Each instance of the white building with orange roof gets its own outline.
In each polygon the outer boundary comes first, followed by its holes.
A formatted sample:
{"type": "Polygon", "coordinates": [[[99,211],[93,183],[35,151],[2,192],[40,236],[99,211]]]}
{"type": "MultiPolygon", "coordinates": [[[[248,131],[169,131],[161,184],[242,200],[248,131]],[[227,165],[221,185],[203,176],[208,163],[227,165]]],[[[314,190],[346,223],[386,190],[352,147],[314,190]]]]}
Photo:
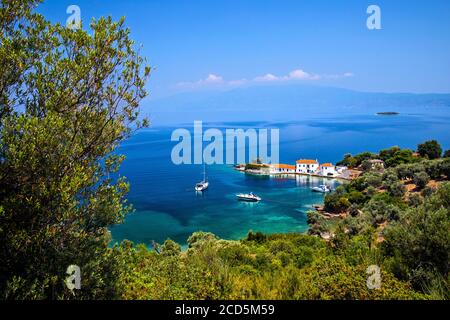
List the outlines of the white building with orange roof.
{"type": "Polygon", "coordinates": [[[324,164],[320,164],[319,174],[322,176],[332,176],[330,177],[336,176],[339,174],[336,170],[336,167],[331,163],[322,163],[324,164]]]}
{"type": "Polygon", "coordinates": [[[305,174],[315,174],[317,170],[318,172],[319,167],[319,163],[318,160],[302,159],[296,161],[296,173],[305,174]]]}
{"type": "Polygon", "coordinates": [[[270,166],[270,170],[271,174],[295,174],[296,172],[296,167],[295,165],[281,164],[271,164],[270,166]]]}

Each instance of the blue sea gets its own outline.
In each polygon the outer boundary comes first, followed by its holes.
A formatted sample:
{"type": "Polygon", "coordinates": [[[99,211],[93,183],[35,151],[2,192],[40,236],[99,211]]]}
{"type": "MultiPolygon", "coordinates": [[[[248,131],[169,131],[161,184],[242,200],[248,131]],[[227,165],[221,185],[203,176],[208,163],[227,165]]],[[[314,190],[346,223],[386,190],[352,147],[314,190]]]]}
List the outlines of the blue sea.
{"type": "MultiPolygon", "coordinates": [[[[235,170],[229,165],[208,165],[206,170],[211,186],[201,194],[194,192],[194,184],[202,180],[203,165],[174,165],[171,160],[171,150],[178,143],[170,141],[174,127],[156,127],[139,131],[119,147],[118,152],[127,156],[120,170],[120,175],[126,176],[132,186],[128,198],[136,210],[126,218],[125,223],[111,227],[113,242],[119,242],[125,239],[149,245],[154,241],[160,243],[169,238],[183,245],[194,231],[209,231],[224,239],[242,239],[250,230],[271,233],[307,232],[308,227],[306,221],[306,214],[313,204],[323,203],[323,195],[311,191],[310,187],[326,183],[336,187],[340,181],[300,176],[261,176],[245,174],[235,170]],[[247,203],[237,201],[234,194],[252,191],[264,199],[259,203],[247,203]]],[[[414,149],[418,143],[431,139],[437,139],[445,149],[450,148],[450,114],[446,107],[439,110],[387,116],[371,114],[318,115],[291,122],[260,122],[208,123],[206,127],[223,128],[278,128],[280,132],[280,162],[294,164],[296,159],[305,158],[317,159],[321,162],[337,162],[347,153],[357,153],[365,151],[375,151],[395,145],[414,149]]],[[[192,130],[193,122],[176,127],[192,130]]]]}

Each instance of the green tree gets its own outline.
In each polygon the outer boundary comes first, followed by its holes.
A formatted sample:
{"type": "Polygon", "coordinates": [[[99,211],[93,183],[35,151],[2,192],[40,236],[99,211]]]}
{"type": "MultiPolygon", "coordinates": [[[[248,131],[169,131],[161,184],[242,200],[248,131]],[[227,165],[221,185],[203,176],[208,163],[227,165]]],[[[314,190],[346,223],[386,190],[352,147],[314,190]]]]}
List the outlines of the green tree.
{"type": "Polygon", "coordinates": [[[356,166],[356,159],[350,154],[345,154],[344,157],[344,159],[338,162],[337,165],[340,166],[346,166],[350,168],[352,168],[356,166]]]}
{"type": "Polygon", "coordinates": [[[374,172],[372,173],[366,173],[364,176],[365,181],[367,185],[376,188],[380,187],[382,184],[382,176],[380,173],[374,172]]]}
{"type": "Polygon", "coordinates": [[[395,168],[397,175],[399,179],[412,179],[416,173],[421,172],[425,172],[425,166],[421,163],[414,163],[410,164],[403,164],[396,167],[395,168]]]}
{"type": "Polygon", "coordinates": [[[428,183],[430,180],[430,179],[429,175],[425,172],[419,172],[414,174],[414,179],[413,177],[414,182],[419,189],[423,189],[428,183]]]}
{"type": "Polygon", "coordinates": [[[372,163],[368,160],[364,160],[363,162],[362,160],[361,167],[363,171],[370,171],[372,168],[372,163]]]}
{"type": "Polygon", "coordinates": [[[410,195],[408,199],[408,205],[411,207],[416,207],[423,203],[422,199],[420,195],[416,193],[414,193],[410,195]]]}
{"type": "Polygon", "coordinates": [[[377,155],[373,153],[369,152],[365,152],[358,154],[354,157],[357,159],[357,164],[360,165],[364,162],[363,161],[377,158],[377,155]]]}
{"type": "Polygon", "coordinates": [[[206,243],[215,241],[219,238],[212,233],[208,232],[199,231],[194,233],[189,237],[187,241],[189,248],[193,248],[198,247],[206,243]]]}
{"type": "Polygon", "coordinates": [[[131,209],[125,198],[129,186],[124,178],[111,178],[125,158],[114,153],[115,147],[135,130],[147,125],[147,121],[137,122],[139,101],[147,95],[144,86],[150,69],[136,50],[123,20],[114,23],[110,17],[92,21],[90,34],[82,30],[70,30],[58,24],[52,24],[33,11],[37,1],[16,0],[0,2],[0,64],[2,68],[0,79],[0,205],[3,209],[0,218],[0,295],[4,298],[110,298],[118,296],[116,251],[107,247],[111,237],[106,227],[120,222],[131,209]],[[71,293],[64,284],[67,266],[77,264],[81,269],[81,289],[71,293]]]}
{"type": "Polygon", "coordinates": [[[170,239],[167,239],[161,247],[161,252],[160,250],[161,255],[168,256],[178,256],[181,252],[181,246],[177,243],[170,239]]]}
{"type": "Polygon", "coordinates": [[[442,154],[442,149],[439,143],[435,140],[430,140],[418,145],[418,152],[422,157],[426,157],[431,160],[440,158],[442,154]]]}
{"type": "Polygon", "coordinates": [[[374,198],[366,204],[363,210],[366,216],[370,221],[373,226],[380,224],[386,221],[390,221],[399,219],[400,213],[399,208],[392,204],[387,203],[383,200],[374,198]]]}
{"type": "Polygon", "coordinates": [[[417,271],[421,269],[430,272],[438,271],[443,277],[448,277],[450,252],[450,212],[449,208],[450,200],[450,184],[446,183],[422,205],[416,208],[409,209],[406,213],[402,214],[399,221],[388,226],[385,232],[385,240],[381,246],[385,255],[392,257],[391,267],[398,276],[408,279],[411,279],[417,271]]]}
{"type": "Polygon", "coordinates": [[[386,160],[386,165],[389,167],[394,167],[402,164],[413,163],[421,160],[416,157],[413,156],[413,154],[412,150],[407,149],[403,149],[396,152],[395,153],[392,157],[386,160]]]}
{"type": "Polygon", "coordinates": [[[336,192],[330,194],[325,197],[324,204],[324,209],[329,212],[334,213],[340,213],[344,212],[349,208],[351,204],[348,199],[348,198],[336,192]]]}
{"type": "Polygon", "coordinates": [[[442,174],[446,176],[448,180],[449,178],[450,180],[450,160],[449,158],[445,158],[447,159],[444,159],[441,165],[441,170],[442,174]]]}
{"type": "Polygon", "coordinates": [[[443,163],[446,161],[438,160],[434,160],[432,161],[426,161],[424,164],[425,170],[428,175],[433,179],[439,179],[443,173],[443,163]]]}
{"type": "Polygon", "coordinates": [[[397,146],[394,146],[388,149],[381,150],[379,154],[380,159],[384,161],[385,162],[393,157],[395,153],[396,153],[401,150],[401,148],[397,146]]]}

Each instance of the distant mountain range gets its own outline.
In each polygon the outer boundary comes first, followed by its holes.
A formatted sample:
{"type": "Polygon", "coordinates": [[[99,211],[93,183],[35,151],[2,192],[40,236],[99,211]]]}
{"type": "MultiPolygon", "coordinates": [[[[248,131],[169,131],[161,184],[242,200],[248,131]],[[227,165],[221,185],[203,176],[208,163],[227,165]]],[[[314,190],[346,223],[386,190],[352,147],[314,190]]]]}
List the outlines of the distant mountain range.
{"type": "Polygon", "coordinates": [[[378,93],[360,92],[340,88],[304,85],[276,85],[243,87],[225,91],[198,91],[178,94],[170,97],[156,100],[149,100],[143,107],[144,112],[149,114],[154,126],[184,123],[190,123],[197,119],[206,122],[261,121],[290,121],[301,120],[306,118],[337,114],[374,114],[378,112],[418,113],[437,112],[450,107],[450,94],[378,93]]]}

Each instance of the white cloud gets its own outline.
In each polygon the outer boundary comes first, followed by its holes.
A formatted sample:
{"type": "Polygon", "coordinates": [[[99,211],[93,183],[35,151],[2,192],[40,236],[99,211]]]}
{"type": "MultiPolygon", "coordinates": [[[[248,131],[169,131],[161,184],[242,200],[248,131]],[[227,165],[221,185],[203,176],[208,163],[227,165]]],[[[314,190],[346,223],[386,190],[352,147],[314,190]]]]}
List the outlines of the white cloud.
{"type": "Polygon", "coordinates": [[[224,83],[224,81],[222,77],[214,74],[210,74],[204,79],[203,79],[193,82],[181,82],[177,84],[178,87],[192,89],[200,88],[205,86],[214,85],[219,85],[224,83]]]}
{"type": "Polygon", "coordinates": [[[277,77],[272,74],[269,73],[263,76],[256,77],[255,76],[254,81],[277,81],[281,79],[277,77]]]}
{"type": "Polygon", "coordinates": [[[273,74],[269,73],[262,76],[258,76],[250,80],[244,79],[246,78],[235,80],[224,80],[222,76],[214,74],[210,74],[204,79],[199,80],[195,82],[182,82],[177,84],[178,88],[179,87],[194,89],[203,87],[214,86],[239,86],[247,84],[254,82],[265,82],[288,81],[317,81],[323,79],[336,79],[353,77],[354,73],[348,72],[341,74],[326,74],[320,75],[307,72],[301,69],[297,69],[292,71],[288,75],[282,76],[277,76],[273,74]]]}
{"type": "Polygon", "coordinates": [[[207,78],[203,81],[206,83],[221,83],[223,82],[223,78],[220,76],[215,75],[213,74],[209,74],[207,78]]]}
{"type": "Polygon", "coordinates": [[[286,79],[289,80],[293,79],[304,80],[309,80],[315,78],[312,75],[300,69],[296,69],[298,70],[291,71],[287,77],[286,79]]]}

